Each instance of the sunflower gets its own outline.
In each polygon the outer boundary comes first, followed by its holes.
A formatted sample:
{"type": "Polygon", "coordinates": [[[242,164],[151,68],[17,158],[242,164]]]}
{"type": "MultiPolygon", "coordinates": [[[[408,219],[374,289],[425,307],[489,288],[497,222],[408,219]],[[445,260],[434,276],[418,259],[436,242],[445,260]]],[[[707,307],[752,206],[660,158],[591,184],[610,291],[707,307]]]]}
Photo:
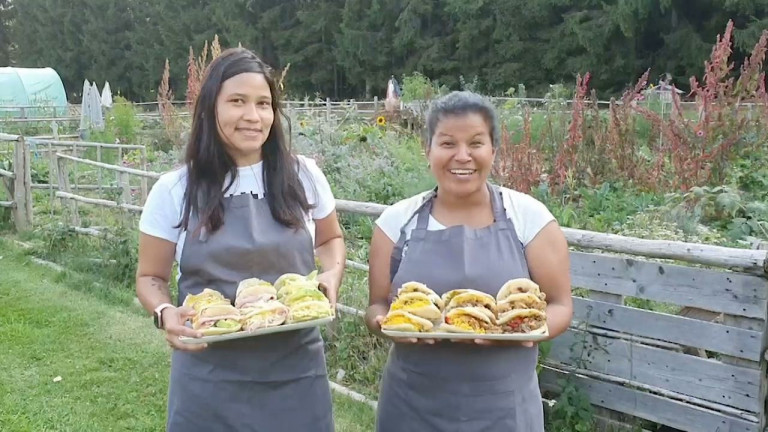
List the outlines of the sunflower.
{"type": "Polygon", "coordinates": [[[305,120],[301,120],[299,123],[300,127],[302,128],[306,128],[307,126],[307,122],[305,120]]]}
{"type": "Polygon", "coordinates": [[[384,116],[378,116],[376,120],[376,123],[381,126],[387,125],[386,124],[386,120],[384,116]]]}

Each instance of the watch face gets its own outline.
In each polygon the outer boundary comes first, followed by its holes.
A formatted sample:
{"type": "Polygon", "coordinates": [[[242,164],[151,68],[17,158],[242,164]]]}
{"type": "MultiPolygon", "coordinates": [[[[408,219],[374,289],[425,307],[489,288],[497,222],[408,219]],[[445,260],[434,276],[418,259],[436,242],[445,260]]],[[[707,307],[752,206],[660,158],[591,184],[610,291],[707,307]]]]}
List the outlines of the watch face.
{"type": "Polygon", "coordinates": [[[161,328],[159,320],[159,315],[158,313],[154,313],[153,317],[153,321],[156,328],[161,328]]]}

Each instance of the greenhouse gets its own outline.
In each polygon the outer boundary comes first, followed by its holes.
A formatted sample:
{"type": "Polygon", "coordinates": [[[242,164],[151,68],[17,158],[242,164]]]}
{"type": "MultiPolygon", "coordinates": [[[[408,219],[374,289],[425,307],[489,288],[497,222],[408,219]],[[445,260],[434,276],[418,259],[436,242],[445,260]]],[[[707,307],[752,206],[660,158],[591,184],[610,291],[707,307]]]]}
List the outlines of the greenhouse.
{"type": "Polygon", "coordinates": [[[56,71],[51,68],[32,68],[0,67],[0,118],[17,117],[35,118],[42,117],[53,117],[65,115],[67,111],[67,102],[66,93],[61,79],[56,71]]]}

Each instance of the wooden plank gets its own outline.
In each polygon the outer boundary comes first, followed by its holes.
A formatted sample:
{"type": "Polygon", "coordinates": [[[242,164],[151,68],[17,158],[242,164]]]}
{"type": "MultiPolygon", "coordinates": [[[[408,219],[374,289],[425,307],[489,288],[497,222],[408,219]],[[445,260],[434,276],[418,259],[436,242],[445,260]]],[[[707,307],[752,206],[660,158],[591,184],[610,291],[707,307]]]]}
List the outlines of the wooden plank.
{"type": "Polygon", "coordinates": [[[60,191],[56,193],[56,197],[73,201],[102,206],[116,208],[139,213],[142,211],[142,207],[124,203],[118,203],[114,201],[85,197],[65,192],[60,191]]]}
{"type": "MultiPolygon", "coordinates": [[[[768,251],[761,251],[673,241],[641,239],[611,234],[593,232],[569,228],[562,228],[566,238],[571,246],[595,249],[627,254],[638,255],[653,258],[663,258],[727,268],[733,267],[765,273],[768,262],[766,258],[768,251]]],[[[379,215],[389,206],[381,204],[343,200],[336,200],[336,206],[338,211],[373,216],[379,215]]]]}
{"type": "Polygon", "coordinates": [[[630,334],[708,350],[756,361],[761,358],[760,342],[762,337],[762,332],[745,329],[683,317],[574,297],[574,320],[584,322],[590,325],[630,334]]]}
{"type": "Polygon", "coordinates": [[[118,183],[121,190],[120,202],[123,204],[130,204],[131,200],[131,191],[129,182],[129,178],[128,174],[124,173],[118,173],[118,183]]]}
{"type": "MultiPolygon", "coordinates": [[[[58,183],[61,190],[56,192],[57,197],[61,194],[70,194],[69,173],[65,160],[59,158],[57,161],[57,169],[58,183]]],[[[80,226],[80,221],[76,201],[68,201],[68,204],[64,204],[70,209],[72,224],[75,226],[80,226]]]]}
{"type": "Polygon", "coordinates": [[[12,172],[2,169],[0,169],[0,176],[7,177],[13,179],[15,179],[15,174],[12,172]]]}
{"type": "Polygon", "coordinates": [[[641,298],[754,318],[765,318],[768,295],[768,281],[761,276],[658,263],[608,255],[571,252],[571,274],[573,286],[621,295],[641,298]]]}
{"type": "Polygon", "coordinates": [[[593,300],[620,305],[624,305],[624,297],[621,295],[607,293],[598,291],[590,290],[588,293],[588,297],[593,300]]]}
{"type": "Polygon", "coordinates": [[[59,153],[55,155],[61,159],[65,159],[110,170],[126,173],[149,178],[158,179],[161,174],[157,173],[139,170],[120,166],[107,164],[85,159],[74,157],[59,153]]]}
{"type": "MultiPolygon", "coordinates": [[[[118,190],[121,188],[118,186],[90,185],[84,185],[81,184],[77,185],[69,185],[72,190],[118,190]]],[[[56,184],[41,184],[33,183],[31,187],[34,189],[50,189],[48,188],[58,189],[60,185],[56,184]]]]}
{"type": "MultiPolygon", "coordinates": [[[[723,317],[723,323],[735,328],[746,329],[758,332],[761,336],[755,341],[754,346],[755,348],[760,349],[762,335],[765,330],[765,321],[761,320],[724,314],[723,317]]],[[[720,359],[725,363],[754,368],[759,368],[760,366],[759,362],[760,358],[754,359],[753,358],[745,359],[740,356],[725,355],[720,359]]]]}
{"type": "Polygon", "coordinates": [[[129,149],[133,150],[146,148],[142,145],[116,144],[81,141],[67,141],[43,139],[39,139],[29,138],[29,144],[49,144],[60,147],[62,146],[69,147],[77,146],[78,147],[102,148],[117,149],[129,149]]]}
{"type": "Polygon", "coordinates": [[[755,413],[760,411],[759,395],[760,371],[725,364],[720,362],[622,340],[587,334],[572,329],[553,340],[549,358],[560,363],[574,365],[589,370],[633,381],[724,405],[746,410],[755,413]]]}
{"type": "Polygon", "coordinates": [[[558,381],[569,376],[574,380],[575,385],[588,396],[592,404],[631,415],[688,432],[760,432],[757,423],[696,406],[620,385],[608,383],[596,379],[575,375],[570,375],[545,366],[540,377],[541,387],[546,390],[559,391],[558,381]]]}
{"type": "Polygon", "coordinates": [[[28,185],[24,185],[27,177],[24,171],[25,169],[29,170],[28,157],[24,154],[29,152],[25,145],[23,137],[19,137],[15,143],[14,152],[13,168],[16,175],[13,181],[13,201],[16,203],[12,210],[15,227],[17,231],[24,231],[30,227],[31,221],[28,217],[27,207],[30,206],[31,194],[26,194],[28,185]]]}
{"type": "Polygon", "coordinates": [[[10,208],[14,208],[15,206],[15,202],[13,201],[0,201],[0,207],[10,208]]]}

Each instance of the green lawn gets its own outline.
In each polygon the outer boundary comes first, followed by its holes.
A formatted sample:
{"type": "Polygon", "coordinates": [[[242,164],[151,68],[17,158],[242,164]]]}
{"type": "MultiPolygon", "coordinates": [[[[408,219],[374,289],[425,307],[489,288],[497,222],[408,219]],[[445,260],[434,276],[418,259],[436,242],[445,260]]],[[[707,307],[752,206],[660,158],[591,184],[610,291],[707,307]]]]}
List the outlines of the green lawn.
{"type": "MultiPolygon", "coordinates": [[[[0,240],[0,371],[0,431],[156,431],[164,429],[165,401],[169,363],[169,351],[161,336],[151,325],[151,321],[134,308],[109,304],[86,295],[86,289],[72,289],[68,284],[81,278],[62,278],[54,271],[34,263],[12,246],[11,242],[0,240]]],[[[341,395],[334,394],[337,432],[373,431],[374,413],[372,408],[341,395]]]]}

